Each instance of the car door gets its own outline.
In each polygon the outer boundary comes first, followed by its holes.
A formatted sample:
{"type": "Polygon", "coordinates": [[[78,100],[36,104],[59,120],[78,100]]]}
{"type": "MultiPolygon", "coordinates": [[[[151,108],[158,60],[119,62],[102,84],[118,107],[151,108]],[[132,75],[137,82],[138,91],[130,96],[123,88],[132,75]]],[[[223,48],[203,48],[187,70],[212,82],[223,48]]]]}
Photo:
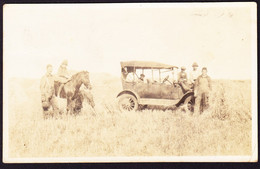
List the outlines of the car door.
{"type": "Polygon", "coordinates": [[[179,85],[175,84],[176,85],[172,84],[166,84],[162,83],[160,88],[161,90],[161,98],[164,99],[174,99],[172,100],[179,99],[180,97],[180,92],[181,90],[179,85]]]}
{"type": "Polygon", "coordinates": [[[141,98],[159,98],[161,97],[160,84],[161,83],[147,83],[139,82],[141,83],[136,82],[134,86],[135,92],[137,92],[137,93],[140,97],[141,98]]]}

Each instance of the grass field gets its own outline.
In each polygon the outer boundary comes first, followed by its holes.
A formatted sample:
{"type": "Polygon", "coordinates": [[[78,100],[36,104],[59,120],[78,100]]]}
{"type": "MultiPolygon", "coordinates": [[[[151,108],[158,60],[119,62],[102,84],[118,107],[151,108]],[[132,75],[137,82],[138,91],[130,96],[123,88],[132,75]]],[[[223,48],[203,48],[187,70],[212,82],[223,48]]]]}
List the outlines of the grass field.
{"type": "MultiPolygon", "coordinates": [[[[58,119],[51,119],[43,120],[40,99],[39,80],[21,79],[9,79],[8,103],[9,133],[9,157],[83,157],[106,156],[181,156],[204,155],[251,155],[252,128],[251,109],[251,81],[239,81],[217,80],[213,81],[213,89],[210,99],[211,106],[208,111],[198,116],[194,116],[179,109],[175,110],[146,109],[141,111],[126,113],[119,112],[116,105],[116,96],[122,89],[120,79],[106,74],[97,74],[94,76],[90,73],[90,79],[93,86],[93,94],[96,106],[95,112],[85,103],[81,114],[76,116],[68,115],[64,115],[58,119]]],[[[64,100],[60,100],[63,107],[64,100]]]]}

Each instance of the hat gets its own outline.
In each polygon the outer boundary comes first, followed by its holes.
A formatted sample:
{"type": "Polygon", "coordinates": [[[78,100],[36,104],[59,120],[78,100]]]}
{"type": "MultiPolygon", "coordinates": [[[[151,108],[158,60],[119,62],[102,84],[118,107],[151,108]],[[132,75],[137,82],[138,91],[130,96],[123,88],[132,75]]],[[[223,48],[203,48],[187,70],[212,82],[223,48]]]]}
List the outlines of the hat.
{"type": "Polygon", "coordinates": [[[187,69],[183,66],[182,65],[181,70],[185,70],[187,69]]]}
{"type": "Polygon", "coordinates": [[[205,70],[207,71],[207,67],[203,67],[202,70],[202,71],[205,70]]]}
{"type": "Polygon", "coordinates": [[[192,67],[198,67],[198,65],[195,61],[192,65],[192,67]]]}
{"type": "Polygon", "coordinates": [[[65,59],[62,63],[62,65],[66,65],[67,66],[68,65],[68,61],[66,60],[65,59]]]}

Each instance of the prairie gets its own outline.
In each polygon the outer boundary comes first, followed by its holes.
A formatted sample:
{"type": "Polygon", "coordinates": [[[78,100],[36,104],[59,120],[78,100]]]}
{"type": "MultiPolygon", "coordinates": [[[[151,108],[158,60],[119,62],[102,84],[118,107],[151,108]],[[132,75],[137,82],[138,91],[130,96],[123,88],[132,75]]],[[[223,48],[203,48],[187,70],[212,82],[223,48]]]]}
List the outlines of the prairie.
{"type": "MultiPolygon", "coordinates": [[[[122,89],[120,79],[107,74],[90,74],[90,78],[93,88],[92,92],[96,106],[94,111],[85,102],[82,111],[78,116],[68,115],[63,115],[57,119],[52,118],[44,120],[42,116],[42,112],[40,100],[39,79],[27,79],[17,78],[9,79],[8,94],[8,127],[8,134],[9,148],[8,155],[10,158],[21,157],[87,157],[110,156],[192,156],[247,155],[251,154],[252,127],[251,106],[251,81],[213,80],[213,89],[210,99],[211,104],[209,109],[201,115],[195,116],[179,109],[173,110],[168,110],[154,109],[150,108],[135,112],[119,112],[116,101],[116,96],[122,89]]],[[[60,99],[60,107],[64,106],[64,100],[60,99]]]]}

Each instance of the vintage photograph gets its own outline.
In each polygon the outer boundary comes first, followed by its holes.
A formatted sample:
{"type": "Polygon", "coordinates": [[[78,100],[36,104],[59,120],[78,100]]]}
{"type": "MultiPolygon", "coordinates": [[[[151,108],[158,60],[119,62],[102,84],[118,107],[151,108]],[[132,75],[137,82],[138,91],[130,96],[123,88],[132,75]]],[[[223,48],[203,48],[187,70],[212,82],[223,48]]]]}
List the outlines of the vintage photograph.
{"type": "Polygon", "coordinates": [[[258,162],[257,125],[257,18],[256,3],[238,2],[236,3],[164,3],[78,4],[5,4],[3,9],[3,163],[66,162],[229,162],[258,162]]]}

